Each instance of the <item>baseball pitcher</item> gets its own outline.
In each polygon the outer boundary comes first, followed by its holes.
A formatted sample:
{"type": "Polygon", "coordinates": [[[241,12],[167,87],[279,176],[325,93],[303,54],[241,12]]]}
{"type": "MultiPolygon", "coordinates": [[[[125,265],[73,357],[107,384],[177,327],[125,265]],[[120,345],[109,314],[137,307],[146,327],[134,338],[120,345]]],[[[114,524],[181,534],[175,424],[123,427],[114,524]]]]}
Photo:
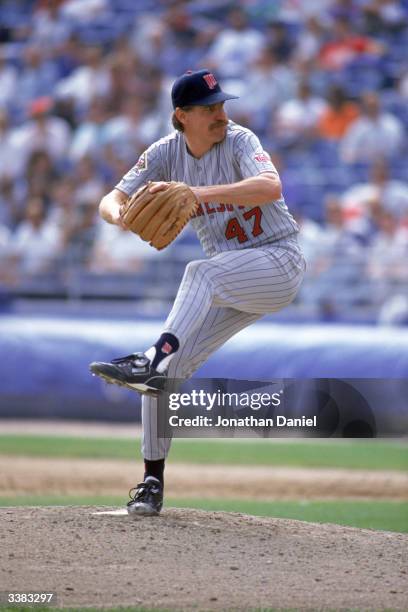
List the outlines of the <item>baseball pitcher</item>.
{"type": "Polygon", "coordinates": [[[91,372],[110,382],[128,387],[142,394],[143,454],[145,465],[144,481],[133,490],[127,507],[130,514],[158,515],[163,504],[164,467],[171,441],[157,436],[157,395],[164,389],[167,377],[181,379],[189,378],[208,357],[232,336],[267,313],[278,311],[291,303],[297,294],[305,269],[305,262],[297,241],[298,227],[285,204],[277,171],[254,133],[228,119],[224,105],[225,101],[237,97],[223,92],[213,73],[205,69],[183,74],[173,83],[172,94],[174,132],[151,145],[116,186],[100,203],[100,213],[104,220],[133,231],[160,250],[173,240],[189,220],[196,231],[207,258],[187,264],[174,304],[160,336],[152,348],[107,362],[95,362],[90,365],[91,372]]]}

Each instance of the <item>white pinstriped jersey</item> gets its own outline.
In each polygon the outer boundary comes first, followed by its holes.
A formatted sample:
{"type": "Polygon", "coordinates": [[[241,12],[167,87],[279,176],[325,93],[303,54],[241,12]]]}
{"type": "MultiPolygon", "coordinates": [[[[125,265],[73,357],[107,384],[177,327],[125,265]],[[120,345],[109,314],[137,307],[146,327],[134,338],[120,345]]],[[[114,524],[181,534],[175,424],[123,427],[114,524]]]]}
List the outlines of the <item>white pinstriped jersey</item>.
{"type": "MultiPolygon", "coordinates": [[[[191,186],[203,186],[231,184],[267,171],[277,171],[256,135],[247,129],[229,120],[226,137],[222,142],[215,145],[199,160],[189,153],[182,133],[174,132],[154,143],[143,153],[133,168],[121,180],[115,187],[129,196],[149,180],[158,181],[182,181],[191,186]]],[[[202,202],[195,217],[191,222],[196,231],[206,255],[211,257],[221,252],[239,249],[260,247],[297,233],[299,229],[297,223],[290,214],[283,198],[261,206],[236,206],[214,202],[202,202]]]]}

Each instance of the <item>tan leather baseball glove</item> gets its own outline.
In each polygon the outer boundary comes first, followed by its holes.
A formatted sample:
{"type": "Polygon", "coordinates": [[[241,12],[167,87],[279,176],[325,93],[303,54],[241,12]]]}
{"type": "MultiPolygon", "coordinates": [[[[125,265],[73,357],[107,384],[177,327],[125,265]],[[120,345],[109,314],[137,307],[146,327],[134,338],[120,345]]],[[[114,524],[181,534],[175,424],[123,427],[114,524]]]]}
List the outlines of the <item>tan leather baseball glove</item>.
{"type": "Polygon", "coordinates": [[[153,194],[148,189],[156,183],[150,182],[141,188],[131,196],[122,206],[121,217],[127,228],[149,243],[158,250],[162,250],[173,241],[196,211],[198,206],[197,200],[193,192],[185,183],[172,181],[165,190],[159,191],[153,194]]]}

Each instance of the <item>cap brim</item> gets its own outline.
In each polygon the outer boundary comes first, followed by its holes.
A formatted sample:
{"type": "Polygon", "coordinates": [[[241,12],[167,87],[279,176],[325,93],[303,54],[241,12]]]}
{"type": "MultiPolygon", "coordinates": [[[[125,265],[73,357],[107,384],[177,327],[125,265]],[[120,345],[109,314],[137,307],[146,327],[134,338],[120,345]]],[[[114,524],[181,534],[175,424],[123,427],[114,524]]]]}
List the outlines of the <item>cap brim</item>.
{"type": "Polygon", "coordinates": [[[225,92],[216,92],[205,97],[190,103],[189,106],[203,106],[210,105],[222,102],[233,99],[238,99],[238,96],[233,95],[225,92]]]}

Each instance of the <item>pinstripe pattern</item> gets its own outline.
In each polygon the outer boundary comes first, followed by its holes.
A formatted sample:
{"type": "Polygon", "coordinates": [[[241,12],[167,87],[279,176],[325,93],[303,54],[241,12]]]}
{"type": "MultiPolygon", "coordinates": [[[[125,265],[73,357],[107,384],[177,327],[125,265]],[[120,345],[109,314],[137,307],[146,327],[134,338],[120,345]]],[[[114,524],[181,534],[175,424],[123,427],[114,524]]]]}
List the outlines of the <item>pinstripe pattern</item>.
{"type": "MultiPolygon", "coordinates": [[[[172,309],[163,330],[174,334],[180,342],[180,347],[171,360],[168,374],[170,378],[186,378],[191,376],[209,356],[231,337],[266,313],[280,310],[293,300],[301,282],[305,265],[296,238],[298,227],[282,199],[257,207],[249,204],[240,207],[214,202],[202,203],[197,215],[191,222],[209,259],[191,262],[187,267],[172,309]]],[[[276,172],[270,158],[263,150],[258,139],[251,131],[229,121],[226,138],[199,159],[194,158],[187,149],[183,134],[176,132],[154,143],[117,185],[118,189],[130,195],[149,180],[182,181],[192,186],[231,184],[267,171],[276,172]]],[[[157,400],[143,395],[142,404],[143,438],[142,451],[145,458],[154,460],[166,457],[170,447],[171,440],[158,438],[157,427],[157,400]]]]}
{"type": "MultiPolygon", "coordinates": [[[[258,138],[249,130],[230,121],[225,140],[216,145],[199,160],[188,153],[182,133],[173,133],[151,145],[146,152],[147,164],[143,171],[135,165],[117,185],[118,189],[130,195],[149,180],[168,180],[183,181],[192,186],[231,184],[266,171],[277,171],[263,150],[258,138]]],[[[254,235],[254,218],[245,219],[244,214],[252,208],[250,203],[244,208],[230,207],[229,211],[217,202],[210,202],[202,206],[202,214],[191,221],[207,257],[226,251],[262,246],[298,232],[298,226],[290,214],[283,198],[262,206],[261,213],[261,233],[254,235]],[[245,230],[248,239],[242,243],[236,238],[226,239],[226,229],[229,221],[234,218],[245,230]]]]}
{"type": "Polygon", "coordinates": [[[181,341],[202,323],[211,305],[236,308],[241,311],[257,314],[276,311],[290,303],[296,294],[303,275],[303,266],[300,252],[297,261],[283,245],[263,248],[243,250],[239,252],[227,252],[219,254],[210,259],[191,262],[187,266],[173,307],[166,322],[164,331],[172,333],[181,341]]]}
{"type": "MultiPolygon", "coordinates": [[[[169,377],[188,378],[208,357],[231,337],[266,313],[277,311],[289,304],[295,297],[304,273],[304,260],[295,240],[287,239],[265,248],[222,253],[208,260],[195,261],[188,264],[172,309],[163,330],[172,333],[180,340],[180,348],[170,363],[169,377]]],[[[158,459],[167,456],[172,440],[157,438],[157,400],[144,396],[142,401],[143,439],[142,452],[147,459],[158,459]]]]}
{"type": "MultiPolygon", "coordinates": [[[[246,313],[230,308],[223,308],[211,307],[207,313],[199,328],[195,330],[189,338],[175,355],[170,363],[169,376],[175,378],[188,378],[206,361],[208,357],[230,338],[241,330],[257,320],[261,315],[246,313]]],[[[142,449],[141,447],[143,457],[150,460],[155,460],[167,457],[171,444],[171,439],[157,437],[157,400],[147,396],[142,396],[142,422],[143,426],[142,449]]]]}

